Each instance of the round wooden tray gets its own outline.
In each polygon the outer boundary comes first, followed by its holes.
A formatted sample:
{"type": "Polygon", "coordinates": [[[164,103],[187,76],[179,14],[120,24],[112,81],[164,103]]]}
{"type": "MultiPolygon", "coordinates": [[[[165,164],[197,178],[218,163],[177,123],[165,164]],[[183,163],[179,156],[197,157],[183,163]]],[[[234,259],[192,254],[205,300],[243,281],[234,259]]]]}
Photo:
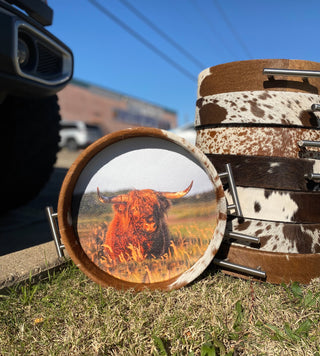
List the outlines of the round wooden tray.
{"type": "MultiPolygon", "coordinates": [[[[320,254],[318,253],[313,254],[285,253],[263,251],[234,245],[223,242],[216,257],[222,259],[227,258],[230,263],[242,265],[253,268],[260,268],[266,272],[266,282],[277,284],[294,282],[294,281],[306,284],[310,283],[312,279],[320,277],[320,254]]],[[[237,277],[246,278],[253,278],[230,270],[223,269],[226,273],[237,277]]]]}
{"type": "Polygon", "coordinates": [[[277,189],[303,191],[307,192],[315,189],[319,185],[311,179],[305,179],[310,175],[320,173],[320,160],[297,158],[273,157],[267,156],[231,155],[216,154],[206,154],[218,172],[222,171],[227,163],[231,165],[233,173],[234,179],[238,186],[277,189]]]}
{"type": "Polygon", "coordinates": [[[310,77],[307,81],[300,77],[278,75],[271,78],[263,74],[263,70],[267,68],[286,69],[316,71],[320,71],[320,63],[303,60],[275,59],[260,59],[256,60],[238,61],[218,65],[206,69],[199,74],[198,83],[198,98],[216,94],[231,92],[267,90],[303,92],[314,94],[319,94],[320,90],[320,77],[310,77]]]}
{"type": "MultiPolygon", "coordinates": [[[[257,249],[261,252],[288,253],[292,256],[295,254],[320,254],[320,224],[307,224],[285,223],[255,219],[241,218],[233,218],[229,215],[227,223],[227,230],[254,237],[258,237],[260,241],[259,245],[247,242],[246,246],[257,249]]],[[[240,244],[235,241],[231,244],[241,246],[240,244]]],[[[242,241],[242,248],[245,244],[242,241]]]]}
{"type": "Polygon", "coordinates": [[[276,157],[297,158],[304,158],[319,159],[320,151],[320,147],[304,148],[299,146],[299,141],[320,141],[320,129],[289,128],[287,127],[270,127],[232,126],[226,127],[217,127],[197,130],[196,145],[199,148],[206,154],[226,154],[237,155],[260,156],[276,157]]]}
{"type": "Polygon", "coordinates": [[[320,114],[311,110],[312,105],[320,103],[320,95],[314,94],[281,91],[243,91],[241,92],[235,92],[211,95],[199,98],[197,102],[195,116],[195,125],[200,126],[240,124],[286,126],[292,126],[306,128],[319,128],[319,120],[320,114]]]}
{"type": "Polygon", "coordinates": [[[120,131],[104,137],[85,149],[68,171],[61,189],[58,205],[58,221],[62,242],[73,261],[89,278],[103,286],[141,289],[145,288],[169,290],[181,287],[198,277],[210,263],[220,246],[225,232],[227,207],[223,189],[219,176],[211,163],[201,151],[184,140],[168,132],[156,129],[139,128],[120,131]]]}
{"type": "MultiPolygon", "coordinates": [[[[320,224],[320,192],[307,192],[280,190],[259,188],[243,187],[237,186],[237,191],[240,204],[242,208],[243,217],[250,219],[264,220],[277,222],[300,223],[313,223],[320,224]]],[[[226,199],[230,201],[231,197],[231,193],[228,188],[225,192],[226,199]]],[[[234,215],[232,212],[230,215],[234,215]]]]}

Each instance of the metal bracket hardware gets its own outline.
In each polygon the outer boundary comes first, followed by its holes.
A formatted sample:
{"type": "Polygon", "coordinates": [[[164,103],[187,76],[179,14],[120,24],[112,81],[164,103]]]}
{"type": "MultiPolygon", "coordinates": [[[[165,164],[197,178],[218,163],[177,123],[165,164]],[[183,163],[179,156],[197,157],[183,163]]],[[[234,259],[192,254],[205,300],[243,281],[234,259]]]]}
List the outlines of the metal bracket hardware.
{"type": "MultiPolygon", "coordinates": [[[[224,166],[226,166],[226,172],[220,173],[219,175],[220,179],[227,178],[231,195],[233,200],[233,204],[227,204],[227,210],[234,209],[239,217],[243,217],[236,186],[231,167],[229,163],[224,166]]],[[[222,260],[217,258],[213,258],[213,263],[218,266],[223,268],[227,268],[234,271],[251,275],[257,277],[262,278],[266,278],[266,273],[258,268],[256,269],[232,263],[227,260],[222,260]]],[[[235,232],[229,231],[225,231],[224,239],[232,238],[237,240],[240,242],[246,242],[258,244],[260,243],[260,238],[242,234],[235,232]]]]}
{"type": "Polygon", "coordinates": [[[285,69],[271,68],[264,68],[263,70],[263,74],[268,76],[269,79],[274,79],[274,75],[294,76],[297,76],[306,79],[309,77],[320,77],[320,71],[304,70],[285,69]]]}
{"type": "Polygon", "coordinates": [[[64,253],[63,251],[65,247],[62,243],[61,245],[61,239],[56,220],[58,214],[54,212],[52,207],[51,206],[47,206],[45,210],[46,211],[46,215],[48,220],[52,236],[55,243],[56,248],[58,257],[64,257],[64,253]]]}
{"type": "MultiPolygon", "coordinates": [[[[301,140],[297,142],[297,143],[300,148],[311,147],[313,147],[320,148],[320,141],[313,141],[305,140],[301,140]]],[[[320,181],[320,174],[311,172],[312,173],[306,173],[304,176],[305,178],[316,181],[320,181]]],[[[315,103],[314,105],[316,105],[315,103]]]]}
{"type": "Polygon", "coordinates": [[[260,270],[259,267],[256,269],[251,268],[229,262],[227,261],[229,260],[222,260],[215,258],[214,257],[213,262],[213,263],[218,266],[223,268],[227,268],[237,272],[248,274],[257,277],[265,279],[266,277],[266,272],[260,270]]]}
{"type": "MultiPolygon", "coordinates": [[[[248,274],[257,277],[262,278],[266,278],[266,272],[262,271],[261,270],[259,266],[257,269],[255,269],[241,265],[235,264],[228,261],[228,259],[222,260],[214,257],[213,262],[214,264],[220,267],[229,269],[236,272],[248,274]]],[[[226,238],[232,238],[238,240],[238,242],[246,242],[258,244],[260,243],[260,238],[242,234],[238,233],[239,232],[226,231],[224,236],[224,240],[226,238]]]]}
{"type": "Polygon", "coordinates": [[[260,244],[260,238],[242,234],[240,233],[230,231],[226,231],[224,236],[225,238],[234,239],[238,240],[240,242],[244,242],[251,243],[260,244]]]}
{"type": "Polygon", "coordinates": [[[233,201],[233,204],[227,205],[227,210],[235,209],[236,212],[238,216],[243,217],[241,207],[239,201],[237,190],[232,171],[231,166],[228,162],[225,166],[226,166],[226,172],[225,172],[218,174],[221,179],[226,178],[228,179],[228,182],[233,201]]]}

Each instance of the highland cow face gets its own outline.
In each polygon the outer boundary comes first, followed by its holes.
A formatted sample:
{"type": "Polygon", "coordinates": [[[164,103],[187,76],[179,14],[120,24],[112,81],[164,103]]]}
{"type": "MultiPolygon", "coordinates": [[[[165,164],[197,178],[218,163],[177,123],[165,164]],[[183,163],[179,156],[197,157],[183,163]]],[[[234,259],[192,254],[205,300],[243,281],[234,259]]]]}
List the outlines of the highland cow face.
{"type": "Polygon", "coordinates": [[[105,243],[112,252],[112,257],[117,257],[121,254],[130,257],[131,253],[128,249],[129,245],[139,249],[143,256],[159,256],[165,253],[169,246],[169,231],[165,219],[166,214],[170,205],[170,200],[182,198],[191,190],[192,183],[184,191],[172,193],[166,192],[160,192],[149,189],[141,190],[133,190],[128,193],[112,197],[106,197],[100,194],[99,188],[97,189],[98,197],[101,202],[113,204],[113,208],[115,213],[113,220],[110,224],[105,243]]]}
{"type": "Polygon", "coordinates": [[[158,193],[151,190],[143,190],[139,191],[132,191],[129,196],[128,203],[126,209],[130,225],[132,225],[137,233],[148,234],[155,232],[159,227],[170,205],[169,201],[165,197],[158,193]]]}

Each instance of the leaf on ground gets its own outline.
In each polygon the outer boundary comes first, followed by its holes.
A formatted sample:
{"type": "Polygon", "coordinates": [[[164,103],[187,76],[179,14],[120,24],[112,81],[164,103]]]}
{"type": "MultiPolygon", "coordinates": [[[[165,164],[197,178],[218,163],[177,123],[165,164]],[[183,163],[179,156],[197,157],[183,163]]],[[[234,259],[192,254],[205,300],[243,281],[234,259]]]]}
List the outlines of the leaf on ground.
{"type": "Polygon", "coordinates": [[[296,298],[302,298],[303,294],[302,290],[298,282],[293,282],[291,286],[291,290],[293,294],[296,298]]]}
{"type": "Polygon", "coordinates": [[[168,355],[163,342],[162,339],[157,336],[154,335],[153,338],[154,343],[158,350],[160,355],[162,356],[166,356],[168,355]]]}
{"type": "Polygon", "coordinates": [[[306,319],[305,321],[301,323],[299,327],[296,329],[295,334],[301,336],[308,336],[308,334],[311,328],[312,324],[311,320],[310,319],[306,319]]]}
{"type": "Polygon", "coordinates": [[[202,345],[201,350],[201,356],[216,356],[216,350],[214,346],[210,343],[206,343],[202,345]]]}

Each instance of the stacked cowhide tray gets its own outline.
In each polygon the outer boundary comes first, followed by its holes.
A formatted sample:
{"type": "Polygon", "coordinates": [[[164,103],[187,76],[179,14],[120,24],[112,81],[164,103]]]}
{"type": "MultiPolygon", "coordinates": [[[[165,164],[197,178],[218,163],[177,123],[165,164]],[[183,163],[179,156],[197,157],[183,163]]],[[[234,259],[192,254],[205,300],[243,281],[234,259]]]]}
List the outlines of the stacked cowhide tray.
{"type": "MultiPolygon", "coordinates": [[[[260,268],[266,272],[266,280],[273,283],[296,281],[307,284],[312,279],[320,276],[320,190],[318,192],[320,167],[320,134],[319,115],[316,110],[320,100],[320,79],[319,75],[320,63],[298,60],[251,60],[224,64],[209,68],[200,73],[199,80],[195,124],[197,131],[196,146],[206,154],[218,172],[224,169],[225,163],[230,163],[232,168],[243,216],[239,217],[234,211],[229,211],[227,230],[261,238],[259,244],[243,244],[233,241],[224,241],[216,257],[223,259],[227,258],[229,262],[247,266],[251,268],[260,268]]],[[[227,188],[226,193],[227,200],[229,192],[227,188]]]]}

